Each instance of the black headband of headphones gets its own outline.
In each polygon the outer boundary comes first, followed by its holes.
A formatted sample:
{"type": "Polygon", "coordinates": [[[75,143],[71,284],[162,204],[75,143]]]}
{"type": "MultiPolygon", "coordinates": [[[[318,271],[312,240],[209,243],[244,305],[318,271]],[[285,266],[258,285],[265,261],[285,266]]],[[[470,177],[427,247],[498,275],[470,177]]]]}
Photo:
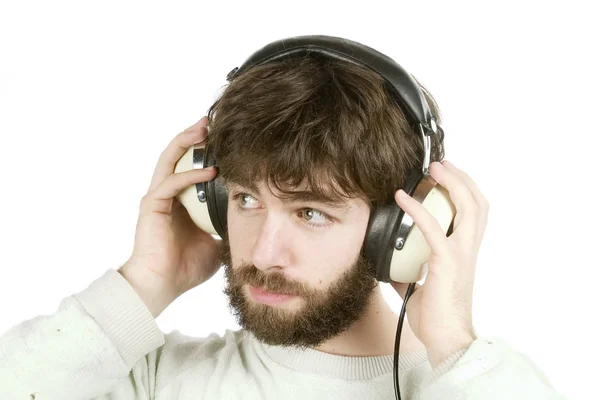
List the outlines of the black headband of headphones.
{"type": "MultiPolygon", "coordinates": [[[[270,62],[299,57],[311,54],[347,62],[370,69],[379,74],[387,84],[390,94],[405,113],[408,119],[419,127],[414,131],[421,134],[425,152],[421,174],[429,174],[430,136],[436,133],[440,136],[440,140],[444,140],[444,133],[432,114],[424,95],[415,79],[397,63],[387,56],[365,45],[343,38],[319,35],[293,37],[273,42],[256,51],[239,67],[234,68],[226,77],[229,82],[252,67],[270,62]]],[[[393,250],[382,252],[382,248],[388,249],[388,243],[391,237],[395,238],[400,221],[400,209],[393,203],[388,207],[383,207],[375,213],[369,228],[367,252],[377,267],[379,279],[389,281],[389,265],[393,250]]],[[[213,180],[208,182],[196,184],[198,192],[206,193],[208,211],[215,230],[223,238],[227,233],[227,190],[213,180]]],[[[419,174],[410,174],[404,191],[411,193],[423,175],[419,174]]],[[[210,149],[206,148],[206,166],[215,165],[216,161],[210,149]]]]}
{"type": "MultiPolygon", "coordinates": [[[[434,134],[438,128],[424,95],[419,86],[412,76],[396,62],[387,56],[363,44],[342,38],[322,35],[310,35],[293,37],[273,42],[255,52],[239,67],[234,68],[226,77],[229,82],[253,66],[296,56],[302,56],[312,53],[348,62],[371,69],[383,77],[390,87],[395,99],[414,121],[419,123],[423,128],[423,133],[428,136],[434,134]]],[[[443,141],[443,130],[440,129],[441,139],[443,141]]]]}

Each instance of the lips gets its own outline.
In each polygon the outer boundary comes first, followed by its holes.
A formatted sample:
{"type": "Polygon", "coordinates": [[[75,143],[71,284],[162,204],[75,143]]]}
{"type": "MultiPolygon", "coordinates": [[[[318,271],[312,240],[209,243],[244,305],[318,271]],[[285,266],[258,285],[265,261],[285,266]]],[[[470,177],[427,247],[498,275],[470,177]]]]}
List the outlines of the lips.
{"type": "Polygon", "coordinates": [[[257,301],[265,304],[274,305],[282,303],[291,299],[296,296],[282,293],[278,293],[268,292],[261,288],[249,285],[249,290],[252,297],[257,301]]]}

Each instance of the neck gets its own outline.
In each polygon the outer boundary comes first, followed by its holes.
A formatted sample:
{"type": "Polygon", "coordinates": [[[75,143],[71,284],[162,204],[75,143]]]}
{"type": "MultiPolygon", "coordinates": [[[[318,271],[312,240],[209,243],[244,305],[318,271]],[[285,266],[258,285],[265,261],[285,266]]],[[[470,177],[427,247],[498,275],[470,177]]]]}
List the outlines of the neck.
{"type": "MultiPolygon", "coordinates": [[[[380,290],[375,291],[366,311],[358,321],[348,329],[337,336],[313,349],[331,354],[350,356],[380,356],[393,354],[394,350],[395,338],[398,321],[398,316],[388,305],[380,290]]],[[[401,331],[400,353],[423,350],[425,346],[417,339],[410,327],[407,320],[405,320],[401,331]]]]}

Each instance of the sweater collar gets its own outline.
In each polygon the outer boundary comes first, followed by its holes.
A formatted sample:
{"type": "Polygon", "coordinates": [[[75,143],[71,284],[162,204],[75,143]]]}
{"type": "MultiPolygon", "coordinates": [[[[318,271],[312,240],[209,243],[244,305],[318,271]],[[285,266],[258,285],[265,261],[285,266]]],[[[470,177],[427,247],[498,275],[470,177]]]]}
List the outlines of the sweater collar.
{"type": "MultiPolygon", "coordinates": [[[[324,375],[334,378],[349,380],[368,380],[393,372],[393,354],[378,356],[351,356],[335,355],[309,348],[305,349],[283,346],[273,346],[260,342],[251,332],[245,331],[248,338],[257,352],[268,357],[273,361],[285,367],[295,371],[324,375]]],[[[399,370],[410,369],[420,364],[428,361],[427,351],[423,350],[404,353],[399,353],[399,370]]]]}

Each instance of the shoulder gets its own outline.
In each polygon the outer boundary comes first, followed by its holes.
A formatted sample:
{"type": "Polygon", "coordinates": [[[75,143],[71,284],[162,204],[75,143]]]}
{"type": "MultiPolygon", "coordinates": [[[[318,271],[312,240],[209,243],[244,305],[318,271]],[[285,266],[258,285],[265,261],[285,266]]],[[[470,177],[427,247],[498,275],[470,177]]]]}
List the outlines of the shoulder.
{"type": "Polygon", "coordinates": [[[205,337],[195,337],[183,334],[179,331],[175,330],[165,335],[165,343],[162,349],[162,357],[168,357],[177,361],[180,366],[191,361],[195,365],[199,362],[212,359],[230,356],[241,351],[241,348],[245,346],[246,336],[244,330],[236,330],[238,331],[227,330],[221,335],[213,333],[205,337]]]}
{"type": "Polygon", "coordinates": [[[147,364],[150,369],[154,371],[156,380],[153,384],[159,393],[169,386],[176,388],[178,384],[192,382],[199,387],[207,384],[214,379],[221,380],[230,375],[231,371],[238,370],[244,366],[243,361],[250,345],[248,335],[244,330],[233,331],[227,330],[221,335],[213,333],[205,337],[196,337],[187,335],[175,330],[165,335],[165,344],[146,356],[147,364]],[[195,378],[190,378],[191,374],[195,378]]]}
{"type": "Polygon", "coordinates": [[[155,351],[147,355],[147,360],[150,367],[156,370],[156,386],[159,391],[179,380],[186,380],[189,374],[206,378],[197,383],[206,382],[217,370],[221,376],[224,372],[241,368],[246,350],[249,345],[247,335],[244,330],[232,331],[227,329],[222,335],[213,333],[205,337],[195,337],[186,335],[176,330],[165,335],[165,344],[155,351]]]}

